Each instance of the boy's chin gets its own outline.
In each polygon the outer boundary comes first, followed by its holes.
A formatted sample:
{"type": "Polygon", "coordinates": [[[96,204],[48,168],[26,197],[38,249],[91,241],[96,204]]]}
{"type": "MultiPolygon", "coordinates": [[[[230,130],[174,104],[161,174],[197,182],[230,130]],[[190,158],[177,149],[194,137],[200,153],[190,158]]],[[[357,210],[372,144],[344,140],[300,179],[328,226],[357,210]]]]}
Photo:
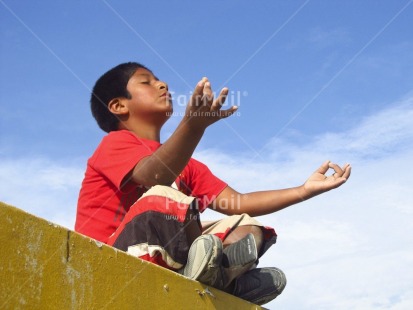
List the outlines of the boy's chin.
{"type": "Polygon", "coordinates": [[[171,101],[167,101],[167,102],[162,103],[163,107],[164,110],[169,112],[173,112],[173,105],[171,101]]]}

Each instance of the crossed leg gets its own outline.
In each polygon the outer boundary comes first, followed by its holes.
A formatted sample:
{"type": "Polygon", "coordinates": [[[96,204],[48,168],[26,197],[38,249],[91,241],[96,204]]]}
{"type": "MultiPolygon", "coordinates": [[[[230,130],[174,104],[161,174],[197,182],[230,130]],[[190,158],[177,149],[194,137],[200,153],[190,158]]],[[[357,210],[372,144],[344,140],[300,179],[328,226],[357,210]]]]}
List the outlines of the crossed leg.
{"type": "Polygon", "coordinates": [[[226,238],[223,242],[223,244],[224,248],[231,244],[232,244],[240,240],[250,233],[252,233],[254,236],[257,247],[257,250],[259,253],[263,242],[263,233],[261,228],[257,226],[253,225],[246,225],[244,226],[239,226],[234,229],[226,238]]]}

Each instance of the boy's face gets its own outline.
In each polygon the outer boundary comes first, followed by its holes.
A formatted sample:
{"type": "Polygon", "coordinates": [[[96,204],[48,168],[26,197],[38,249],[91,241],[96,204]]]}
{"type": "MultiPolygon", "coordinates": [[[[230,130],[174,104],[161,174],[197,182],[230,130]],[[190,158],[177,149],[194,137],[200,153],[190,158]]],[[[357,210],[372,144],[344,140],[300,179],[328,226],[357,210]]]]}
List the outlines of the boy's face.
{"type": "Polygon", "coordinates": [[[168,91],[168,87],[166,83],[158,80],[153,74],[152,72],[146,69],[140,68],[133,75],[129,80],[127,85],[127,89],[131,96],[127,101],[128,108],[130,117],[135,117],[145,121],[157,121],[161,118],[165,121],[165,116],[169,117],[172,111],[172,100],[168,91]]]}

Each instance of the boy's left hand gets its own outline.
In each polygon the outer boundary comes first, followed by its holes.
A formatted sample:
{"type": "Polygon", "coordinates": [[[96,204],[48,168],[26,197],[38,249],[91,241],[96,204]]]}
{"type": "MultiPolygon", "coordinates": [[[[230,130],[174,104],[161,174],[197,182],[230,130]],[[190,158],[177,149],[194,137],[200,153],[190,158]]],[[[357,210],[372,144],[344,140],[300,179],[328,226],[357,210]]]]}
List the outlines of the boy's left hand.
{"type": "Polygon", "coordinates": [[[307,180],[304,184],[305,191],[309,198],[330,190],[338,187],[345,183],[349,177],[351,173],[351,167],[349,163],[341,167],[336,164],[327,161],[322,164],[322,166],[315,171],[307,180]],[[334,169],[334,174],[327,176],[326,174],[329,169],[334,169]]]}
{"type": "Polygon", "coordinates": [[[226,110],[221,109],[228,95],[228,88],[223,88],[219,94],[217,99],[214,98],[214,94],[212,90],[211,85],[208,79],[205,77],[198,82],[187,106],[185,116],[183,121],[192,127],[190,128],[196,128],[204,130],[210,125],[221,119],[228,117],[234,113],[237,109],[237,106],[232,106],[226,110]]]}

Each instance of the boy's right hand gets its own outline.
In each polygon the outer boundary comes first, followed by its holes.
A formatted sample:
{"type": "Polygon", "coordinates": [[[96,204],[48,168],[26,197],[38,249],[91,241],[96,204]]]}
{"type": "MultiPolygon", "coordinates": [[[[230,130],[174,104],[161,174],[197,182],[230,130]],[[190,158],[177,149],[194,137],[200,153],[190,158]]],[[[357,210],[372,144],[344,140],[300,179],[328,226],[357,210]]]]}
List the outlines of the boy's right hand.
{"type": "Polygon", "coordinates": [[[214,100],[214,97],[209,80],[205,77],[198,82],[195,88],[194,92],[187,106],[184,118],[184,120],[192,129],[204,130],[210,125],[221,119],[225,118],[233,114],[237,110],[238,106],[233,106],[226,110],[221,110],[222,106],[224,103],[228,94],[228,88],[223,88],[220,93],[217,99],[214,100]]]}

